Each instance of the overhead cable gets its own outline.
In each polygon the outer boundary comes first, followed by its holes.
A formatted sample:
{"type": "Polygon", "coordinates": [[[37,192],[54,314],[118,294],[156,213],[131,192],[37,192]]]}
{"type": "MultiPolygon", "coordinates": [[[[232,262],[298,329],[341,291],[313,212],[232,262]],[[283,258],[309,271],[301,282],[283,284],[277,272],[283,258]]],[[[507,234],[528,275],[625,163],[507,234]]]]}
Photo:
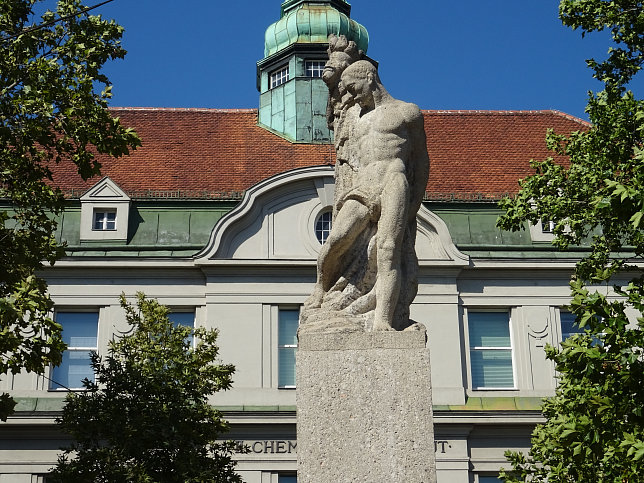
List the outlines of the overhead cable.
{"type": "Polygon", "coordinates": [[[77,16],[99,7],[111,2],[115,0],[107,0],[93,6],[84,8],[79,11],[72,14],[67,15],[42,24],[33,26],[22,30],[16,34],[10,35],[1,39],[1,41],[5,41],[10,40],[24,34],[44,28],[54,24],[58,22],[66,20],[77,16]]]}

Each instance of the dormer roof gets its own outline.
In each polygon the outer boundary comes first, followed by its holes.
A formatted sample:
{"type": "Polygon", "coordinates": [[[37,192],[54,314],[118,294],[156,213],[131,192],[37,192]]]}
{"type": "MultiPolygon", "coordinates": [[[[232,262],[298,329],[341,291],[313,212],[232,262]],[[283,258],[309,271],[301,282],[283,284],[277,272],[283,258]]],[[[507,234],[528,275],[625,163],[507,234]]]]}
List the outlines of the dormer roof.
{"type": "Polygon", "coordinates": [[[105,176],[97,183],[85,192],[80,198],[81,202],[88,201],[130,201],[130,197],[113,181],[107,176],[105,176]]]}

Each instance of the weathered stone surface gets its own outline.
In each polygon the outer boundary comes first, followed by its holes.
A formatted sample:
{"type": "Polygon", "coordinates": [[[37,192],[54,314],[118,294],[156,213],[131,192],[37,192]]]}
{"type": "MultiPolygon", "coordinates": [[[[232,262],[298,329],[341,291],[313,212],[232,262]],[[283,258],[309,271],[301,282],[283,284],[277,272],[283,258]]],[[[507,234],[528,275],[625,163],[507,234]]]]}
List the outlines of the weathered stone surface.
{"type": "Polygon", "coordinates": [[[328,122],[334,131],[337,159],[333,227],[318,257],[317,282],[313,292],[302,307],[300,324],[302,332],[349,331],[405,330],[409,325],[409,307],[416,294],[418,261],[415,252],[416,216],[425,191],[429,170],[429,162],[422,114],[417,106],[392,98],[379,80],[377,69],[370,61],[364,60],[354,44],[341,37],[329,38],[329,58],[322,77],[329,88],[328,122]]]}
{"type": "Polygon", "coordinates": [[[304,334],[300,336],[297,358],[297,402],[298,480],[305,483],[382,482],[431,483],[436,482],[429,357],[424,330],[399,332],[375,332],[344,334],[304,334]]]}

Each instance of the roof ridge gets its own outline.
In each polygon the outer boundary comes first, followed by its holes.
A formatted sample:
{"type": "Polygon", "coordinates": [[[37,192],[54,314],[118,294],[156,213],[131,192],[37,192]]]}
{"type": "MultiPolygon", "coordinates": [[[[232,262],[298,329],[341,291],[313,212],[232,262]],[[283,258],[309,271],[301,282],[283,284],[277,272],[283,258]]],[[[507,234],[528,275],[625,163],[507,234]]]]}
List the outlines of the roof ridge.
{"type": "Polygon", "coordinates": [[[421,112],[429,114],[440,114],[457,115],[461,114],[506,115],[553,115],[577,122],[586,126],[591,126],[591,123],[573,115],[554,109],[532,110],[501,110],[471,109],[473,110],[461,109],[452,110],[446,109],[421,109],[421,112]]]}
{"type": "MultiPolygon", "coordinates": [[[[467,115],[477,114],[482,115],[553,115],[574,121],[585,126],[591,126],[591,123],[573,115],[555,109],[533,110],[513,110],[459,109],[420,109],[424,114],[467,115]]],[[[258,108],[196,108],[174,107],[143,107],[121,106],[117,107],[111,106],[108,109],[112,111],[148,111],[171,112],[197,112],[220,113],[258,113],[258,108]]]]}
{"type": "Polygon", "coordinates": [[[119,106],[117,107],[111,106],[107,109],[112,110],[143,111],[165,111],[174,112],[172,111],[181,112],[200,112],[243,113],[254,113],[258,112],[258,108],[195,108],[173,107],[141,107],[119,106]]]}

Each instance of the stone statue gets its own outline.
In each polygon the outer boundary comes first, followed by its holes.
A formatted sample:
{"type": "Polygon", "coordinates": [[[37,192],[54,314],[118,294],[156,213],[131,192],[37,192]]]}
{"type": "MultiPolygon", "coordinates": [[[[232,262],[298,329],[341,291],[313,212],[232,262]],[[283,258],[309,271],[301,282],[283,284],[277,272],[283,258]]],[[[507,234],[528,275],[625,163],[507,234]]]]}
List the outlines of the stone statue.
{"type": "MultiPolygon", "coordinates": [[[[342,100],[345,96],[347,102],[349,94],[341,86],[341,75],[349,65],[364,57],[363,52],[358,50],[354,41],[347,41],[345,36],[336,36],[332,33],[329,37],[329,46],[328,50],[329,58],[325,66],[322,77],[329,89],[329,94],[327,108],[327,122],[329,129],[334,131],[335,148],[339,158],[347,158],[342,155],[344,146],[350,134],[352,122],[344,123],[349,112],[355,115],[355,110],[350,110],[351,104],[342,100]],[[343,129],[346,124],[347,129],[343,129]]],[[[337,195],[349,190],[352,184],[353,168],[344,162],[335,164],[335,173],[336,197],[334,205],[334,217],[337,212],[338,199],[337,195]]]]}
{"type": "Polygon", "coordinates": [[[415,252],[416,216],[425,191],[429,170],[429,162],[422,114],[416,105],[394,99],[381,84],[376,67],[368,60],[356,60],[362,55],[343,37],[331,37],[329,44],[329,60],[322,75],[330,90],[328,116],[334,131],[337,157],[336,170],[336,189],[332,230],[319,255],[315,289],[302,308],[300,331],[315,331],[402,330],[414,325],[409,319],[409,307],[417,291],[417,258],[415,252]]]}

